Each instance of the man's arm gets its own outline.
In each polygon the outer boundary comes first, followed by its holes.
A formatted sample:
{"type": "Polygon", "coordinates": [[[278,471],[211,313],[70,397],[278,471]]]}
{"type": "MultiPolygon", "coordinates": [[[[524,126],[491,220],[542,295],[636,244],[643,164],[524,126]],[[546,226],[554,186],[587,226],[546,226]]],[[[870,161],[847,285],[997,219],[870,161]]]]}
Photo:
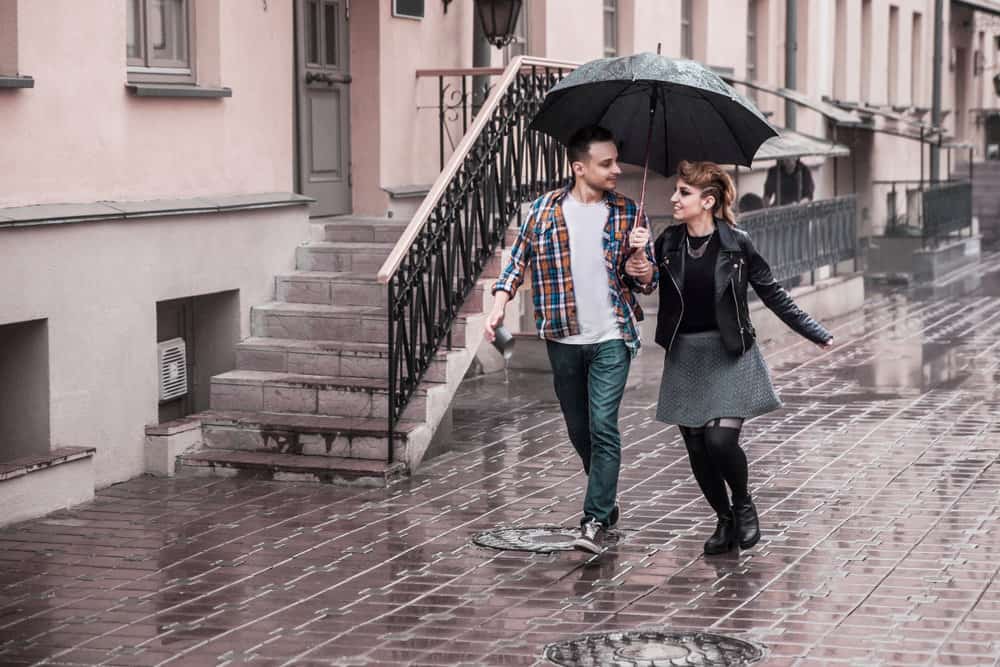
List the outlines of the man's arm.
{"type": "Polygon", "coordinates": [[[491,343],[495,338],[495,329],[503,323],[506,305],[513,297],[523,281],[528,264],[532,257],[532,233],[541,207],[539,201],[532,207],[521,226],[512,246],[509,260],[493,288],[494,303],[485,326],[484,335],[491,343]]]}

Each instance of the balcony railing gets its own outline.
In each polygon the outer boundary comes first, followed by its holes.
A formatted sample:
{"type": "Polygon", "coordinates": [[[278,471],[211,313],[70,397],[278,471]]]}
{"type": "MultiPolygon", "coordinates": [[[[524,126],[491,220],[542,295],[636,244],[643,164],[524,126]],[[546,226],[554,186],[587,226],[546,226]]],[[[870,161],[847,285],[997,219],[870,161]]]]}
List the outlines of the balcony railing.
{"type": "MultiPolygon", "coordinates": [[[[452,346],[452,334],[462,305],[503,240],[512,219],[519,214],[522,204],[564,183],[570,174],[563,149],[554,139],[527,128],[549,89],[573,68],[574,64],[520,56],[514,59],[503,72],[448,159],[430,191],[378,273],[378,281],[388,287],[389,460],[393,455],[392,440],[398,421],[439,349],[452,346]]],[[[466,115],[473,100],[464,97],[459,106],[466,115]]],[[[466,71],[458,75],[462,80],[471,75],[466,71]]],[[[442,116],[442,137],[446,118],[442,116]]]]}
{"type": "Polygon", "coordinates": [[[752,236],[755,247],[768,262],[777,281],[785,281],[808,273],[813,282],[817,270],[828,265],[835,274],[837,263],[857,259],[857,200],[853,194],[826,200],[755,210],[740,215],[738,221],[752,236]]]}
{"type": "Polygon", "coordinates": [[[924,247],[936,245],[946,238],[956,234],[961,235],[963,230],[972,230],[972,183],[964,180],[936,181],[938,182],[909,180],[883,181],[873,181],[873,199],[880,202],[884,196],[885,208],[885,236],[921,237],[924,247]]]}

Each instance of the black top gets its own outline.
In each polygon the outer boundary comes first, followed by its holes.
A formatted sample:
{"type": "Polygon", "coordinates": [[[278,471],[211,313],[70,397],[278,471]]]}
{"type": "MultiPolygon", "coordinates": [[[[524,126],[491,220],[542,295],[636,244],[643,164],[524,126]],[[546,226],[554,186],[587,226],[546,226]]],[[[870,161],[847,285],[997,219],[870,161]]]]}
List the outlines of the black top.
{"type": "MultiPolygon", "coordinates": [[[[688,237],[691,249],[696,251],[706,243],[709,244],[700,258],[694,258],[688,253],[684,258],[683,296],[684,312],[678,329],[679,333],[693,333],[718,330],[714,296],[715,280],[714,276],[719,248],[718,236],[713,231],[712,235],[701,237],[688,237]]],[[[686,246],[683,251],[687,253],[686,246]]]]}

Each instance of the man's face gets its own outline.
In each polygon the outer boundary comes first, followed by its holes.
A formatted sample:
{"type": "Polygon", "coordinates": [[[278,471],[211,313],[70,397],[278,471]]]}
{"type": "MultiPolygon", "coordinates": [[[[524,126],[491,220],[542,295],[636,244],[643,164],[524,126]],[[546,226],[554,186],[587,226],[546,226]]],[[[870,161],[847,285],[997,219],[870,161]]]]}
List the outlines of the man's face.
{"type": "Polygon", "coordinates": [[[618,175],[622,172],[618,160],[618,150],[613,141],[591,143],[589,151],[589,158],[574,162],[572,166],[576,178],[581,180],[594,189],[605,191],[610,191],[616,188],[618,175]]]}
{"type": "Polygon", "coordinates": [[[797,160],[793,158],[783,158],[781,161],[784,172],[790,174],[794,171],[796,164],[797,160]]]}

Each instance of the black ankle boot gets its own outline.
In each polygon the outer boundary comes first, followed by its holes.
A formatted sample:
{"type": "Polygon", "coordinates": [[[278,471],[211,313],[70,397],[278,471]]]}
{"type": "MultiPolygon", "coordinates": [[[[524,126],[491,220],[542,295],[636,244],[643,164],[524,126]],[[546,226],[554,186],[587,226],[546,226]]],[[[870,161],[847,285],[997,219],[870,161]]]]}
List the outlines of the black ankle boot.
{"type": "Polygon", "coordinates": [[[719,515],[716,528],[714,534],[704,543],[704,554],[711,555],[725,553],[733,549],[737,542],[738,538],[735,518],[732,512],[723,515],[719,515]]]}
{"type": "Polygon", "coordinates": [[[734,512],[738,526],[739,545],[743,549],[748,549],[757,544],[761,537],[757,512],[752,500],[748,497],[744,502],[734,503],[734,512]]]}

